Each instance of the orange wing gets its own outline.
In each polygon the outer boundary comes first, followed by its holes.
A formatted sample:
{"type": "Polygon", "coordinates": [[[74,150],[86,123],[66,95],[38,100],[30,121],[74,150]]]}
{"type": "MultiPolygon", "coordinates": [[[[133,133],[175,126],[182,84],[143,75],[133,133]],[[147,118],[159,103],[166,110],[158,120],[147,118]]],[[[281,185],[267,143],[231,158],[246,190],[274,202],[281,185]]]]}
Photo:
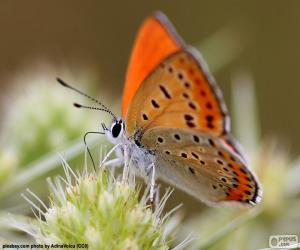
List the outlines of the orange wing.
{"type": "Polygon", "coordinates": [[[161,12],[157,12],[145,20],[140,29],[136,38],[128,66],[122,103],[122,117],[124,118],[128,109],[128,106],[142,82],[157,65],[167,57],[183,47],[179,37],[166,17],[161,12]]]}
{"type": "Polygon", "coordinates": [[[226,135],[230,129],[230,122],[226,107],[223,101],[222,95],[214,80],[209,74],[204,64],[199,55],[189,49],[185,49],[171,55],[158,66],[144,81],[137,91],[129,106],[126,118],[126,133],[133,136],[138,130],[141,134],[146,130],[154,127],[179,128],[210,133],[216,136],[226,135]]]}

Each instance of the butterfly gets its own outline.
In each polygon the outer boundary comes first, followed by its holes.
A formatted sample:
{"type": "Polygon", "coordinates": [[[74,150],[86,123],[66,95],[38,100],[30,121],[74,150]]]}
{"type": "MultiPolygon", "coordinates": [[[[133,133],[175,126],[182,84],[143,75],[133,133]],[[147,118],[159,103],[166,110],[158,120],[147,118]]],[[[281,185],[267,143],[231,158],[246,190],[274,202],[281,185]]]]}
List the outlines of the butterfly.
{"type": "MultiPolygon", "coordinates": [[[[184,43],[164,14],[160,12],[157,12],[145,19],[137,35],[129,62],[126,76],[121,109],[121,118],[114,117],[109,130],[104,126],[105,133],[111,142],[122,147],[119,151],[119,158],[124,160],[128,156],[135,167],[146,172],[151,172],[152,196],[156,178],[160,178],[202,201],[213,205],[227,203],[249,204],[254,205],[260,202],[262,197],[262,190],[258,180],[255,175],[250,169],[240,147],[230,133],[230,119],[220,91],[198,51],[184,43]]],[[[102,104],[103,109],[111,113],[107,107],[102,104]]]]}

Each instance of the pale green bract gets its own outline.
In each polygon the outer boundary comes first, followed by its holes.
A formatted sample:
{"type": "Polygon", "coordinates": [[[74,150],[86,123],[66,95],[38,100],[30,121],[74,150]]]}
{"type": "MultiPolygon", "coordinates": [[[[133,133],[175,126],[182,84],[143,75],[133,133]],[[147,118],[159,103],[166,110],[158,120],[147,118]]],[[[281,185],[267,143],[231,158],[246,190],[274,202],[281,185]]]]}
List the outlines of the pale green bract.
{"type": "MultiPolygon", "coordinates": [[[[173,232],[174,227],[178,225],[179,217],[175,215],[170,216],[169,214],[163,216],[162,211],[167,200],[171,193],[168,190],[165,195],[156,204],[153,208],[147,204],[149,190],[147,189],[142,197],[140,197],[140,186],[137,186],[133,173],[126,181],[122,181],[121,178],[115,178],[109,171],[102,169],[96,174],[91,174],[86,171],[82,174],[75,174],[68,165],[64,161],[64,167],[66,175],[65,179],[59,176],[53,180],[48,179],[51,190],[50,203],[49,208],[33,193],[28,189],[28,194],[22,196],[31,204],[34,209],[36,218],[28,223],[21,223],[16,220],[14,222],[15,226],[31,235],[37,244],[87,244],[89,249],[170,249],[172,244],[173,232]]],[[[173,249],[183,249],[189,241],[187,238],[173,249]]]]}

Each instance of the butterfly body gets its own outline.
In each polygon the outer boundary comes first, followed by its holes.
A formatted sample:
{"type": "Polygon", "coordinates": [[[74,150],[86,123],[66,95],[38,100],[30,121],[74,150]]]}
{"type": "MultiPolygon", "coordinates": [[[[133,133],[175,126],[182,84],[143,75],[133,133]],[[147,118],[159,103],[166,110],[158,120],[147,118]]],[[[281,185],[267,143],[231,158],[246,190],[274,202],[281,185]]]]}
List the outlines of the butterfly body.
{"type": "Polygon", "coordinates": [[[230,122],[228,113],[219,89],[198,52],[184,44],[164,15],[156,13],[144,22],[137,37],[128,68],[122,105],[122,118],[116,120],[107,134],[111,142],[120,144],[119,155],[122,159],[126,150],[136,168],[147,174],[152,167],[153,172],[158,177],[209,204],[219,204],[225,202],[237,202],[241,204],[257,204],[261,201],[262,192],[259,182],[249,167],[239,146],[230,134],[230,122]]]}

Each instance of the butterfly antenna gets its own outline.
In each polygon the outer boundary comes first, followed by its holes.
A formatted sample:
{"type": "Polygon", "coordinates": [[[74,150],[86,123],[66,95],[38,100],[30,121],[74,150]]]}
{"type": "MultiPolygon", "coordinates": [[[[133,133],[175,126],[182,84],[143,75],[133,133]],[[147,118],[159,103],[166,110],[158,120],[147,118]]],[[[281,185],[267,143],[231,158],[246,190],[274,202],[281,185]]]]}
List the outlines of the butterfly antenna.
{"type": "Polygon", "coordinates": [[[73,103],[74,107],[78,108],[82,108],[94,110],[97,110],[106,112],[113,116],[115,120],[117,120],[116,116],[109,110],[102,108],[93,107],[89,106],[82,105],[77,103],[73,103]]]}
{"type": "Polygon", "coordinates": [[[85,108],[96,109],[107,112],[108,113],[113,116],[114,119],[117,120],[117,118],[112,112],[109,108],[96,99],[86,94],[79,90],[68,84],[64,81],[61,79],[57,77],[56,79],[61,85],[74,91],[82,95],[96,103],[103,107],[102,110],[100,107],[99,109],[97,108],[89,107],[78,104],[74,105],[75,107],[80,108],[85,108]]]}

